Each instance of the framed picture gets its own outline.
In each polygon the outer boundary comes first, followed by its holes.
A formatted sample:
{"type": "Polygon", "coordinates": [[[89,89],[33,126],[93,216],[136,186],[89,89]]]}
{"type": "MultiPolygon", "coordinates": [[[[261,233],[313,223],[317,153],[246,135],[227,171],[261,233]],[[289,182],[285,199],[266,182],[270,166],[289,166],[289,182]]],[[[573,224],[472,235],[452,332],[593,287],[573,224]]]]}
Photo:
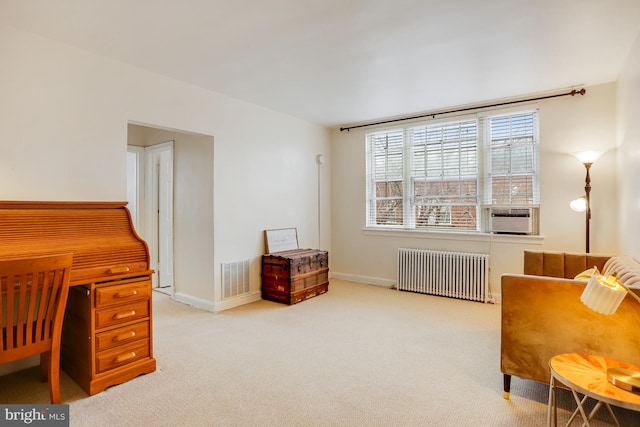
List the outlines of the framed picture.
{"type": "Polygon", "coordinates": [[[264,231],[265,237],[266,253],[271,253],[284,251],[298,249],[297,228],[284,228],[282,229],[273,229],[264,231]]]}

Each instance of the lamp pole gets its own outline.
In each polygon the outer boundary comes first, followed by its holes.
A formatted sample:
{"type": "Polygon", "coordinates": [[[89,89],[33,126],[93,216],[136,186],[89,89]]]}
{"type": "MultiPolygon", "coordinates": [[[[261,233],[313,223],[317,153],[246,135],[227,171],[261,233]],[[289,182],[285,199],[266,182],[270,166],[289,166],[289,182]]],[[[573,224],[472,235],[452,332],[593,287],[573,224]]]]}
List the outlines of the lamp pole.
{"type": "Polygon", "coordinates": [[[591,213],[590,198],[591,186],[590,169],[594,162],[602,155],[603,151],[597,151],[592,150],[574,153],[573,154],[580,162],[586,167],[584,206],[576,199],[572,204],[572,209],[581,212],[584,208],[586,217],[586,253],[590,253],[590,227],[591,213]]]}
{"type": "Polygon", "coordinates": [[[590,253],[590,222],[591,218],[590,195],[591,187],[590,183],[591,181],[589,172],[592,165],[592,163],[585,162],[584,165],[586,169],[585,188],[586,210],[586,253],[590,253]]]}

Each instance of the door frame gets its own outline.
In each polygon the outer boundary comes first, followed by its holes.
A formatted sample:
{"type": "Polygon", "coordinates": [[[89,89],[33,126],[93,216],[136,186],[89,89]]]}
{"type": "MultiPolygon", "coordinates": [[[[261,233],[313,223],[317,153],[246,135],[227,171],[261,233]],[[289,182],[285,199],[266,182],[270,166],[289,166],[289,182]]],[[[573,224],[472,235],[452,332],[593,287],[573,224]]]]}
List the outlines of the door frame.
{"type": "Polygon", "coordinates": [[[145,148],[146,167],[145,192],[145,227],[147,240],[149,247],[151,263],[150,267],[155,271],[152,277],[152,287],[172,292],[174,284],[173,224],[173,163],[174,141],[169,141],[153,145],[145,148]]]}

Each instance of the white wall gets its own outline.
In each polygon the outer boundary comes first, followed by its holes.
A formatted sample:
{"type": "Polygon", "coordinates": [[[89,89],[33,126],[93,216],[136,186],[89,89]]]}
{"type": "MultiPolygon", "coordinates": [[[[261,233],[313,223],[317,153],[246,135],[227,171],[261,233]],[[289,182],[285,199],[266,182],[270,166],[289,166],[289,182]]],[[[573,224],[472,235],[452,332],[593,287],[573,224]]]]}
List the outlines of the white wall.
{"type": "Polygon", "coordinates": [[[621,252],[632,255],[640,261],[640,120],[640,35],[634,43],[620,74],[618,82],[618,100],[617,107],[618,129],[618,168],[620,200],[619,233],[621,244],[621,252]]]}
{"type": "Polygon", "coordinates": [[[585,225],[584,214],[574,212],[568,208],[568,202],[584,194],[586,169],[570,153],[591,149],[606,151],[590,169],[592,218],[591,223],[591,252],[608,254],[618,252],[617,226],[614,219],[618,213],[617,205],[616,148],[616,83],[602,85],[587,87],[587,95],[580,97],[562,97],[540,103],[541,175],[541,233],[545,236],[543,249],[585,251],[585,225]]]}
{"type": "MultiPolygon", "coordinates": [[[[328,161],[323,167],[327,171],[331,164],[329,131],[323,127],[158,75],[31,34],[0,26],[0,94],[0,198],[20,200],[126,200],[126,163],[127,125],[131,122],[213,136],[213,231],[203,231],[202,235],[213,248],[213,257],[207,260],[214,272],[213,277],[191,278],[200,282],[191,294],[195,302],[210,309],[225,308],[220,293],[221,263],[251,258],[251,285],[254,293],[260,290],[260,257],[264,252],[263,229],[297,227],[301,247],[318,247],[318,171],[315,160],[317,154],[324,154],[328,161]]],[[[330,176],[325,171],[321,175],[323,192],[321,203],[323,211],[322,248],[330,248],[329,197],[330,176]]],[[[193,241],[194,250],[202,243],[193,241]]]]}
{"type": "Polygon", "coordinates": [[[587,149],[609,150],[592,168],[592,223],[591,252],[614,253],[617,249],[616,229],[617,199],[615,169],[615,105],[616,85],[612,83],[588,88],[585,96],[555,98],[538,102],[540,111],[541,169],[541,237],[531,238],[466,234],[462,237],[444,233],[430,233],[374,232],[362,230],[365,226],[365,133],[372,128],[364,128],[341,132],[337,129],[332,132],[332,182],[332,233],[333,275],[358,281],[387,285],[395,283],[397,247],[403,247],[486,253],[490,253],[490,284],[493,295],[499,299],[501,275],[506,272],[522,272],[522,253],[525,248],[572,251],[585,251],[585,216],[574,212],[568,207],[568,202],[584,194],[585,168],[569,153],[587,149]]]}

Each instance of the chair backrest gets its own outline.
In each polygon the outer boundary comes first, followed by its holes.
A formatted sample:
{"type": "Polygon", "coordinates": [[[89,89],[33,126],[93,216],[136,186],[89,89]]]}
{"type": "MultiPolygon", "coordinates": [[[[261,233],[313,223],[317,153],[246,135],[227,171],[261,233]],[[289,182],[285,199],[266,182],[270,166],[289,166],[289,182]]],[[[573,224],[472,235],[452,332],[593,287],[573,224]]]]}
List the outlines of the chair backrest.
{"type": "Polygon", "coordinates": [[[18,259],[0,260],[0,284],[2,300],[0,306],[0,363],[12,361],[51,350],[54,344],[59,346],[62,327],[69,287],[72,258],[72,254],[55,255],[18,259]]]}
{"type": "Polygon", "coordinates": [[[594,254],[586,253],[575,253],[551,251],[546,251],[524,250],[524,275],[530,275],[545,276],[572,279],[580,273],[595,266],[602,272],[605,264],[611,255],[594,254]]]}

